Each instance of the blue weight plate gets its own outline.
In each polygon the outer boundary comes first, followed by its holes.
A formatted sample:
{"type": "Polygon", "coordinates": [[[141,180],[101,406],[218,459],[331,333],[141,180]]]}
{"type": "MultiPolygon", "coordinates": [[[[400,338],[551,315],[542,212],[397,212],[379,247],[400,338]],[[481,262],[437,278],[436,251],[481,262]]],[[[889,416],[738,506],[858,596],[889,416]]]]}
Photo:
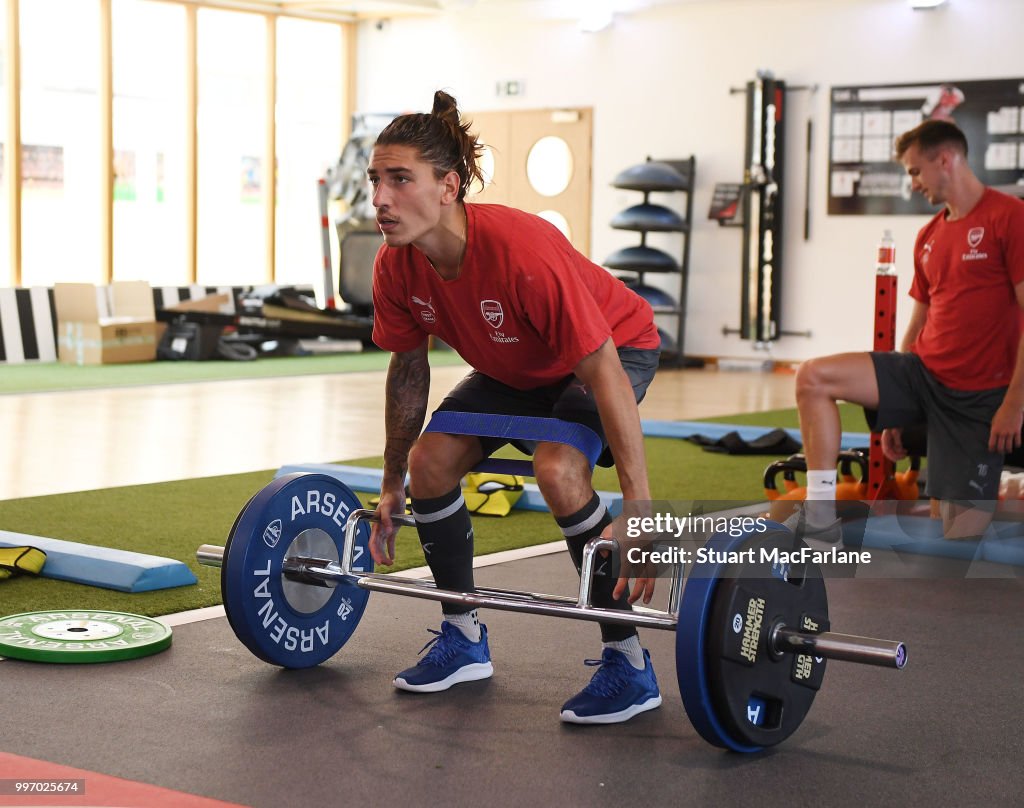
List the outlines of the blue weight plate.
{"type": "MultiPolygon", "coordinates": [[[[224,548],[220,574],[222,601],[227,601],[227,593],[232,590],[227,581],[227,566],[228,548],[236,534],[237,529],[240,521],[252,502],[256,495],[250,497],[246,504],[236,517],[226,539],[224,548]]],[[[232,617],[232,611],[225,607],[225,612],[233,632],[239,637],[239,630],[236,626],[232,617]]]]}
{"type": "MultiPolygon", "coordinates": [[[[707,628],[714,597],[721,575],[726,565],[715,563],[696,563],[691,570],[682,594],[676,633],[676,669],[679,688],[684,707],[691,722],[703,739],[716,746],[742,753],[760,752],[762,747],[742,743],[731,736],[719,718],[710,693],[706,660],[706,644],[707,628]]],[[[709,539],[706,546],[712,550],[727,551],[739,548],[750,536],[746,533],[735,538],[725,534],[716,534],[709,539]]]]}
{"type": "MultiPolygon", "coordinates": [[[[285,557],[296,554],[338,561],[344,548],[344,525],[351,511],[362,507],[357,497],[341,481],[327,475],[298,473],[280,477],[258,492],[242,510],[226,543],[222,568],[222,594],[229,623],[241,642],[261,660],[287,668],[310,668],[333,656],[352,635],[362,616],[370,593],[354,585],[340,584],[333,589],[286,580],[281,572],[285,557]]],[[[353,568],[355,572],[371,571],[372,564],[368,549],[369,525],[364,522],[358,530],[353,568]]]]}
{"type": "Polygon", "coordinates": [[[766,530],[748,531],[737,537],[719,533],[709,540],[705,549],[715,551],[715,558],[694,565],[683,596],[677,628],[677,676],[685,708],[699,734],[713,744],[738,752],[753,752],[782,742],[797,730],[810,708],[825,674],[825,659],[805,655],[776,654],[767,647],[773,625],[799,626],[806,631],[829,630],[827,595],[819,566],[810,561],[798,564],[772,558],[773,552],[796,549],[791,532],[775,522],[765,522],[766,530]]]}
{"type": "Polygon", "coordinates": [[[715,591],[705,633],[705,671],[713,708],[727,735],[744,746],[769,747],[783,742],[799,728],[809,712],[826,673],[826,659],[802,654],[775,654],[769,646],[772,627],[781,624],[805,631],[829,631],[827,592],[819,566],[809,560],[803,563],[767,560],[773,552],[791,551],[801,546],[786,529],[749,534],[740,551],[751,557],[730,562],[715,591]]]}

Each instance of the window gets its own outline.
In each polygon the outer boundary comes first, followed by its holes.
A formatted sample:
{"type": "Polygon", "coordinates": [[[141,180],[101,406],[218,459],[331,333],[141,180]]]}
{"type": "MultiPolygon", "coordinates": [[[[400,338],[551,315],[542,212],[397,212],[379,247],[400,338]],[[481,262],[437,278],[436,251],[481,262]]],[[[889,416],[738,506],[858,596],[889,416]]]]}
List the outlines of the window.
{"type": "Polygon", "coordinates": [[[317,182],[338,160],[342,146],[341,122],[337,104],[342,96],[341,75],[341,31],[335,24],[280,18],[277,23],[277,107],[276,112],[277,182],[275,280],[280,283],[313,285],[323,306],[323,257],[317,182]]]}
{"type": "Polygon", "coordinates": [[[185,14],[182,6],[145,0],[115,0],[112,8],[114,187],[114,278],[118,280],[145,280],[156,286],[187,284],[189,271],[186,240],[185,157],[185,75],[185,14]]]}
{"type": "Polygon", "coordinates": [[[547,197],[556,196],[565,191],[573,176],[573,158],[571,149],[565,140],[557,136],[549,135],[539,139],[529,150],[526,168],[528,180],[536,192],[547,197]]]}
{"type": "Polygon", "coordinates": [[[264,203],[266,184],[274,175],[264,164],[266,125],[266,22],[264,16],[200,8],[197,15],[198,102],[197,281],[204,285],[239,285],[265,283],[267,275],[264,203]]]}
{"type": "MultiPolygon", "coordinates": [[[[19,4],[21,57],[21,121],[21,285],[49,285],[61,281],[105,282],[108,267],[103,266],[108,172],[113,172],[113,278],[140,279],[158,286],[188,283],[192,247],[196,247],[196,281],[209,286],[261,284],[269,279],[272,261],[279,282],[324,285],[317,181],[337,162],[342,144],[343,38],[339,24],[204,7],[191,11],[183,1],[111,0],[112,155],[105,155],[104,98],[100,98],[102,11],[100,0],[22,0],[19,4]],[[194,12],[196,23],[197,86],[196,149],[196,244],[190,245],[189,151],[187,21],[194,12]],[[268,165],[268,70],[277,69],[276,166],[268,165]],[[267,216],[273,182],[277,182],[275,256],[268,255],[267,216]],[[275,33],[279,64],[268,65],[267,33],[275,33]]],[[[11,279],[9,217],[5,172],[0,172],[0,268],[11,279]]],[[[5,70],[0,72],[0,162],[6,138],[5,70]]],[[[5,47],[6,0],[0,0],[0,58],[5,47]]]]}
{"type": "MultiPolygon", "coordinates": [[[[0,287],[13,282],[9,258],[9,235],[8,178],[4,162],[7,145],[7,93],[6,68],[0,70],[0,287]]],[[[4,65],[7,49],[6,10],[6,2],[0,0],[0,65],[4,65]]]]}
{"type": "Polygon", "coordinates": [[[100,180],[104,165],[99,152],[99,107],[97,102],[99,25],[98,4],[75,0],[34,0],[20,3],[21,48],[22,230],[22,286],[45,285],[67,280],[103,282],[100,260],[100,180]]]}

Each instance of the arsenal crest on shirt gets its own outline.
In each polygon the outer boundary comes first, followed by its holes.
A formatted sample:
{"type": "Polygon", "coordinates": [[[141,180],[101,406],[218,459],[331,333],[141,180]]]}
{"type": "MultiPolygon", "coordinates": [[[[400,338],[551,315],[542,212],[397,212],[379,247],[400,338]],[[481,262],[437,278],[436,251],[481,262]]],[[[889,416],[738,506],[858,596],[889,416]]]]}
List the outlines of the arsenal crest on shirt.
{"type": "Polygon", "coordinates": [[[481,312],[486,322],[492,327],[497,329],[502,325],[504,316],[502,307],[499,301],[493,300],[482,300],[480,304],[481,312]]]}

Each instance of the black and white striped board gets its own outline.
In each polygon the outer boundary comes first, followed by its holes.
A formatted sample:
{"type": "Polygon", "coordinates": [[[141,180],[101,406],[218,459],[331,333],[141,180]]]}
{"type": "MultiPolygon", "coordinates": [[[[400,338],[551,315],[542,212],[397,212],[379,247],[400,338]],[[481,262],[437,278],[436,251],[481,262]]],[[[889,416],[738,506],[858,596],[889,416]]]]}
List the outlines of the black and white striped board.
{"type": "Polygon", "coordinates": [[[52,362],[57,360],[56,343],[56,317],[52,289],[41,287],[25,288],[0,288],[0,361],[11,364],[32,361],[52,362]]]}
{"type": "Polygon", "coordinates": [[[181,286],[153,287],[154,307],[158,311],[174,306],[186,301],[201,299],[208,296],[226,294],[230,297],[229,309],[223,313],[235,313],[235,302],[246,287],[238,287],[224,286],[220,287],[212,286],[190,285],[192,286],[181,286]]]}

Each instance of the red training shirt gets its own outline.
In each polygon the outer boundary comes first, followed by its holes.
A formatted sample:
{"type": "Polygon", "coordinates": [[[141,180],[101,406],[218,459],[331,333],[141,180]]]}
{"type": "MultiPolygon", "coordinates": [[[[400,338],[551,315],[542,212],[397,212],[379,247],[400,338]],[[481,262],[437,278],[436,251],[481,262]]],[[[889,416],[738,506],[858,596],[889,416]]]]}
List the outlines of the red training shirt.
{"type": "Polygon", "coordinates": [[[658,348],[660,341],[649,304],[602,268],[580,255],[555,226],[535,215],[499,205],[466,203],[467,245],[459,277],[449,281],[442,279],[421,252],[410,245],[398,248],[381,247],[376,256],[373,274],[374,342],[382,349],[400,353],[418,347],[432,334],[451,346],[470,366],[514,388],[526,390],[552,383],[572,373],[576,365],[611,337],[617,347],[658,348]]]}
{"type": "Polygon", "coordinates": [[[988,188],[973,209],[962,219],[947,222],[943,209],[919,232],[914,249],[915,276],[909,295],[928,306],[926,323],[911,348],[937,380],[948,387],[960,390],[984,390],[1006,386],[1011,380],[1022,331],[1022,310],[1016,299],[1014,287],[1024,280],[1024,201],[988,188]]]}

